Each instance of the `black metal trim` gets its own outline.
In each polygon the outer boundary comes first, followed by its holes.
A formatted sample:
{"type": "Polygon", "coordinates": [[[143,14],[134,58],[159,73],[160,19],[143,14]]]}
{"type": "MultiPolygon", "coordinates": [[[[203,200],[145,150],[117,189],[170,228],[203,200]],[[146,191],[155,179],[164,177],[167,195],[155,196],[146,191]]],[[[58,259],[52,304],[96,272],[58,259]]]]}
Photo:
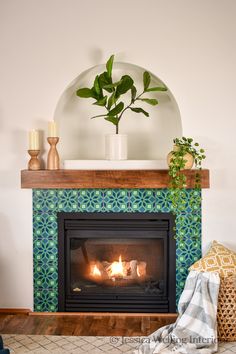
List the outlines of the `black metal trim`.
{"type": "MultiPolygon", "coordinates": [[[[176,312],[176,261],[176,246],[174,236],[175,216],[170,213],[92,213],[76,212],[71,213],[59,212],[58,217],[58,301],[59,311],[80,311],[135,312],[162,312],[166,313],[171,312],[176,312]],[[167,261],[165,269],[168,281],[167,286],[168,297],[166,296],[161,298],[157,296],[141,296],[136,301],[133,295],[129,300],[129,295],[119,295],[119,302],[114,301],[111,307],[108,295],[104,295],[100,305],[98,301],[93,305],[93,297],[89,296],[83,297],[84,296],[73,295],[67,290],[66,278],[70,279],[69,270],[65,270],[66,243],[68,244],[71,237],[88,237],[86,230],[87,230],[96,237],[93,231],[97,230],[97,237],[102,237],[98,234],[100,230],[113,230],[119,226],[119,231],[125,230],[136,231],[145,230],[149,235],[153,235],[153,230],[158,231],[158,236],[153,238],[164,238],[164,250],[167,261]]],[[[132,237],[132,231],[129,236],[132,237]]],[[[98,300],[98,294],[95,298],[98,300]]]]}

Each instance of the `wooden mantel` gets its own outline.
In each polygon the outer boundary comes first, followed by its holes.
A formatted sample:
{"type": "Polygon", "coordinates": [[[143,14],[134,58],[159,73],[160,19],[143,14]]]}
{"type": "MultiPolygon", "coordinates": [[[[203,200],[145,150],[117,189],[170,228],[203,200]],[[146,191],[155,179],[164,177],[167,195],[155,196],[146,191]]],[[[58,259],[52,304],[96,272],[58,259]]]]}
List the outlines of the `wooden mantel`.
{"type": "MultiPolygon", "coordinates": [[[[88,188],[92,189],[105,188],[167,188],[169,185],[169,179],[168,170],[161,170],[57,170],[53,171],[45,170],[34,171],[24,170],[21,171],[21,188],[40,189],[75,189],[88,188]]],[[[194,188],[195,175],[196,170],[185,170],[184,172],[187,178],[187,188],[194,188]]],[[[209,188],[209,170],[205,169],[201,171],[202,188],[209,188]]]]}

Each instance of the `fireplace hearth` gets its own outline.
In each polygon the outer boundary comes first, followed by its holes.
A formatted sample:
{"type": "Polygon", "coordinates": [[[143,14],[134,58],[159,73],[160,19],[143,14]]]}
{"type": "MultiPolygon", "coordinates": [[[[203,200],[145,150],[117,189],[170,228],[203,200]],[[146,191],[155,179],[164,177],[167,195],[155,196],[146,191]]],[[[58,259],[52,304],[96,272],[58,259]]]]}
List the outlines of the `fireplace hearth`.
{"type": "Polygon", "coordinates": [[[173,230],[174,224],[174,216],[170,213],[75,213],[58,212],[58,297],[59,311],[72,312],[150,312],[168,313],[176,311],[176,254],[173,230]]]}

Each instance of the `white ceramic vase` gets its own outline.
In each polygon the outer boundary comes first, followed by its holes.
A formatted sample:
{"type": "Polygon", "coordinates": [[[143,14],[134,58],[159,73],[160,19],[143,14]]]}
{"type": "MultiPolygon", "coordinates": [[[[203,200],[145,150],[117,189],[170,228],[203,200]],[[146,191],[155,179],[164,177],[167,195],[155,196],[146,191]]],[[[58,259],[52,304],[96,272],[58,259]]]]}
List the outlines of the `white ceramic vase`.
{"type": "Polygon", "coordinates": [[[105,159],[110,160],[126,160],[127,158],[127,135],[125,134],[107,134],[109,135],[105,135],[105,159]]]}

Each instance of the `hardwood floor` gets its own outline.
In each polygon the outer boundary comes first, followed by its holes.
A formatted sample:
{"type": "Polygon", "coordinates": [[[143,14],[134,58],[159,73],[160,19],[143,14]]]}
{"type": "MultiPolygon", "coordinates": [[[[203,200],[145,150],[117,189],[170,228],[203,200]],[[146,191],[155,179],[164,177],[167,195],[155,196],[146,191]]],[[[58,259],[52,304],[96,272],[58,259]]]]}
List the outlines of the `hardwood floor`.
{"type": "Polygon", "coordinates": [[[160,327],[175,321],[177,315],[143,315],[131,315],[115,314],[103,315],[57,314],[36,314],[32,313],[28,314],[14,314],[0,313],[0,334],[29,334],[52,335],[59,335],[94,336],[144,336],[150,334],[160,327]]]}

